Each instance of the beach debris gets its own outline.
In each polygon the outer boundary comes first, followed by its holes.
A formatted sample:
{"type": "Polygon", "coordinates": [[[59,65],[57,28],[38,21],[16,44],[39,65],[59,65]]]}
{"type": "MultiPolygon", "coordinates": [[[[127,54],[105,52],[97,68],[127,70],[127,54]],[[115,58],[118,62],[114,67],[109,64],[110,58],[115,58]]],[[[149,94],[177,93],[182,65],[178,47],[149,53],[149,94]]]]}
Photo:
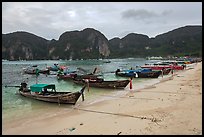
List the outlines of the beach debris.
{"type": "Polygon", "coordinates": [[[156,122],[160,122],[162,121],[156,118],[152,115],[150,116],[152,116],[151,121],[157,123],[155,124],[159,124],[156,122]]]}
{"type": "Polygon", "coordinates": [[[151,122],[152,121],[153,122],[157,122],[157,119],[156,118],[152,118],[151,122]]]}
{"type": "Polygon", "coordinates": [[[123,132],[119,132],[119,133],[116,134],[119,135],[123,132]]]}
{"type": "Polygon", "coordinates": [[[83,125],[83,123],[80,123],[80,125],[83,125]]]}
{"type": "Polygon", "coordinates": [[[129,95],[129,97],[134,97],[134,95],[129,95]]]}
{"type": "Polygon", "coordinates": [[[182,75],[177,75],[177,77],[185,77],[182,75]]]}
{"type": "Polygon", "coordinates": [[[144,117],[141,117],[141,119],[146,119],[145,115],[144,117]]]}
{"type": "Polygon", "coordinates": [[[71,127],[73,128],[69,128],[69,131],[72,131],[76,129],[77,128],[71,127]]]}
{"type": "Polygon", "coordinates": [[[196,128],[192,128],[194,129],[188,129],[199,135],[203,132],[202,131],[196,128]]]}

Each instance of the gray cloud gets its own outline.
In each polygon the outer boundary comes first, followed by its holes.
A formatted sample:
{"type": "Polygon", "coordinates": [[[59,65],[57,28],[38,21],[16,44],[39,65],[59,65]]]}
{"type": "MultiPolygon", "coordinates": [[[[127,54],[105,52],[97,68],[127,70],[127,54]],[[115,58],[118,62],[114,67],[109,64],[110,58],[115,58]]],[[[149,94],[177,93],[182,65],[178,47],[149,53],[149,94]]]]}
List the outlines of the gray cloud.
{"type": "Polygon", "coordinates": [[[88,27],[93,28],[101,32],[109,39],[116,37],[122,37],[127,33],[131,32],[148,35],[150,37],[151,37],[163,32],[169,31],[176,28],[187,25],[202,25],[202,2],[133,2],[15,2],[2,2],[2,33],[8,33],[18,31],[25,31],[30,32],[47,39],[58,39],[60,35],[66,31],[78,30],[82,30],[88,27]]]}
{"type": "Polygon", "coordinates": [[[134,9],[129,9],[127,10],[122,12],[121,15],[123,19],[142,19],[142,20],[154,18],[165,16],[171,13],[171,11],[169,10],[163,11],[159,14],[152,11],[144,10],[146,9],[136,9],[138,10],[134,9]]]}
{"type": "Polygon", "coordinates": [[[171,14],[172,12],[172,10],[166,10],[162,12],[161,15],[165,16],[171,14]]]}
{"type": "Polygon", "coordinates": [[[158,15],[153,12],[152,12],[142,9],[137,10],[133,9],[128,9],[130,10],[127,10],[121,13],[122,17],[123,18],[127,18],[142,19],[154,17],[157,17],[158,15]]]}

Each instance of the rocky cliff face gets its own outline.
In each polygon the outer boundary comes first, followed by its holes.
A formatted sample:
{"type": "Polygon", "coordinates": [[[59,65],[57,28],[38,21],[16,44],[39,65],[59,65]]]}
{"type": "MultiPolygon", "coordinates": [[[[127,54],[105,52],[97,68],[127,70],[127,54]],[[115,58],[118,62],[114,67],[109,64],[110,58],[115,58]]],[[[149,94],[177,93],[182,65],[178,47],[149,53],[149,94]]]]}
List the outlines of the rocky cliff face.
{"type": "Polygon", "coordinates": [[[186,27],[181,27],[157,36],[153,39],[151,40],[151,44],[152,50],[151,48],[151,53],[160,54],[161,56],[168,55],[185,56],[183,55],[198,56],[202,56],[202,26],[184,26],[186,27]]]}
{"type": "Polygon", "coordinates": [[[121,39],[119,38],[114,38],[110,40],[109,41],[109,45],[111,53],[110,56],[111,58],[126,57],[137,57],[158,56],[183,56],[187,55],[194,56],[202,56],[202,26],[184,26],[186,27],[181,27],[157,36],[154,38],[148,38],[148,36],[140,34],[131,33],[121,39]]]}
{"type": "Polygon", "coordinates": [[[93,29],[85,29],[81,32],[84,34],[82,34],[85,39],[87,35],[87,41],[90,41],[94,47],[95,47],[99,50],[99,54],[103,57],[108,57],[110,54],[109,46],[108,45],[108,41],[106,37],[101,33],[100,32],[93,29]]]}
{"type": "Polygon", "coordinates": [[[108,45],[108,40],[103,34],[96,30],[89,28],[88,28],[81,31],[72,31],[63,33],[60,37],[59,40],[54,40],[49,41],[45,39],[26,32],[16,32],[8,34],[2,34],[3,41],[2,52],[3,56],[2,54],[3,59],[13,60],[24,59],[28,60],[39,59],[86,59],[93,58],[91,59],[98,58],[106,58],[110,55],[110,51],[108,45]]]}
{"type": "Polygon", "coordinates": [[[101,33],[91,28],[88,28],[81,31],[71,31],[63,33],[58,40],[55,45],[51,46],[52,47],[50,51],[50,56],[55,57],[57,57],[63,59],[88,59],[101,58],[105,58],[109,56],[110,55],[110,51],[108,45],[108,41],[106,37],[101,33]]]}
{"type": "Polygon", "coordinates": [[[138,57],[145,56],[146,53],[147,55],[147,50],[145,48],[149,46],[150,46],[150,40],[148,36],[140,34],[131,33],[129,34],[123,38],[122,39],[118,38],[114,38],[109,41],[109,45],[111,52],[111,57],[115,58],[116,57],[138,57]]]}
{"type": "Polygon", "coordinates": [[[41,59],[46,59],[47,57],[47,42],[49,42],[45,39],[37,36],[30,33],[24,32],[13,32],[15,33],[3,34],[2,35],[2,58],[4,58],[10,60],[16,60],[20,59],[24,60],[41,59]]]}
{"type": "Polygon", "coordinates": [[[96,30],[92,28],[87,28],[81,31],[69,31],[64,33],[60,36],[59,40],[54,40],[54,39],[50,41],[43,38],[27,32],[17,32],[6,34],[2,34],[2,59],[13,60],[20,60],[18,59],[27,60],[50,59],[87,59],[110,58],[118,58],[135,57],[158,56],[163,56],[172,55],[181,56],[185,55],[202,56],[202,26],[185,26],[157,36],[154,38],[149,38],[148,36],[141,34],[131,33],[126,36],[122,38],[114,38],[108,41],[108,40],[103,34],[96,30]]]}

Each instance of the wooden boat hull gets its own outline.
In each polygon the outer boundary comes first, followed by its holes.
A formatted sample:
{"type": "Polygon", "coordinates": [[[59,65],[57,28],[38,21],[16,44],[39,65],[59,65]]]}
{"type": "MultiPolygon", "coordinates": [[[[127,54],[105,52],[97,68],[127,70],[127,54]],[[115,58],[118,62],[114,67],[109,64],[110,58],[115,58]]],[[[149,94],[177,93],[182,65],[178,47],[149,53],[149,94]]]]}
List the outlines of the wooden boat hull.
{"type": "MultiPolygon", "coordinates": [[[[96,82],[90,81],[86,84],[89,84],[90,87],[105,88],[114,88],[112,89],[119,88],[124,88],[128,85],[130,81],[128,80],[116,80],[114,81],[100,81],[96,82]]],[[[81,80],[74,80],[74,83],[79,84],[85,84],[85,81],[81,80]]]]}
{"type": "Polygon", "coordinates": [[[152,71],[151,69],[143,69],[139,70],[138,68],[138,70],[134,70],[120,71],[116,71],[115,75],[116,74],[118,76],[126,77],[135,78],[158,78],[161,73],[161,71],[159,70],[152,71]]]}
{"type": "Polygon", "coordinates": [[[160,71],[151,71],[147,72],[137,72],[138,76],[138,78],[158,78],[159,76],[162,72],[160,71]]]}
{"type": "Polygon", "coordinates": [[[50,74],[50,70],[46,69],[44,70],[39,70],[39,73],[46,74],[50,74]]]}
{"type": "Polygon", "coordinates": [[[97,75],[91,74],[82,75],[76,74],[78,75],[74,78],[78,80],[87,79],[96,79],[101,75],[97,75]]]}
{"type": "MultiPolygon", "coordinates": [[[[26,74],[29,74],[36,75],[36,70],[34,69],[32,70],[24,70],[25,75],[26,74]]],[[[44,70],[39,70],[39,73],[46,74],[50,74],[50,70],[46,69],[44,70]]]]}
{"type": "Polygon", "coordinates": [[[42,101],[53,103],[66,104],[70,104],[75,105],[80,96],[82,95],[85,89],[85,85],[80,91],[76,92],[48,92],[45,94],[41,94],[33,93],[29,91],[19,91],[19,93],[23,96],[37,100],[42,101]]]}
{"type": "Polygon", "coordinates": [[[153,66],[149,65],[151,66],[147,65],[143,65],[145,66],[141,66],[141,68],[149,68],[153,70],[157,70],[168,69],[168,68],[176,70],[183,70],[183,67],[181,66],[172,66],[174,67],[170,66],[162,66],[156,65],[158,66],[153,66]]]}
{"type": "Polygon", "coordinates": [[[69,93],[61,95],[60,94],[58,95],[52,96],[54,95],[42,95],[34,94],[34,95],[29,92],[24,92],[20,91],[20,94],[23,96],[31,98],[38,100],[43,101],[54,103],[67,104],[75,104],[80,96],[81,94],[79,92],[75,93],[70,93],[72,94],[69,93]]]}
{"type": "Polygon", "coordinates": [[[77,75],[78,74],[72,74],[62,75],[58,74],[57,77],[58,80],[70,80],[74,79],[77,75]]]}
{"type": "Polygon", "coordinates": [[[126,73],[119,72],[115,73],[117,76],[126,77],[135,78],[136,77],[136,73],[126,73]]]}

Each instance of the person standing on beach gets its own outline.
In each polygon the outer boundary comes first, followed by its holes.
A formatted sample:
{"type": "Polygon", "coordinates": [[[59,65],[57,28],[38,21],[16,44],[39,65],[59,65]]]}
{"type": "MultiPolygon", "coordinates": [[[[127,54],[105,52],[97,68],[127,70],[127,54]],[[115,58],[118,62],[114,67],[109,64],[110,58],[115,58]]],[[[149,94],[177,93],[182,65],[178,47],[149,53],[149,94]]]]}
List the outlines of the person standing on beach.
{"type": "Polygon", "coordinates": [[[172,68],[171,72],[173,78],[174,69],[173,65],[172,68]]]}
{"type": "Polygon", "coordinates": [[[164,68],[164,66],[161,71],[162,71],[162,77],[163,79],[164,68]]]}
{"type": "Polygon", "coordinates": [[[130,79],[130,89],[132,89],[132,76],[130,79]]]}

